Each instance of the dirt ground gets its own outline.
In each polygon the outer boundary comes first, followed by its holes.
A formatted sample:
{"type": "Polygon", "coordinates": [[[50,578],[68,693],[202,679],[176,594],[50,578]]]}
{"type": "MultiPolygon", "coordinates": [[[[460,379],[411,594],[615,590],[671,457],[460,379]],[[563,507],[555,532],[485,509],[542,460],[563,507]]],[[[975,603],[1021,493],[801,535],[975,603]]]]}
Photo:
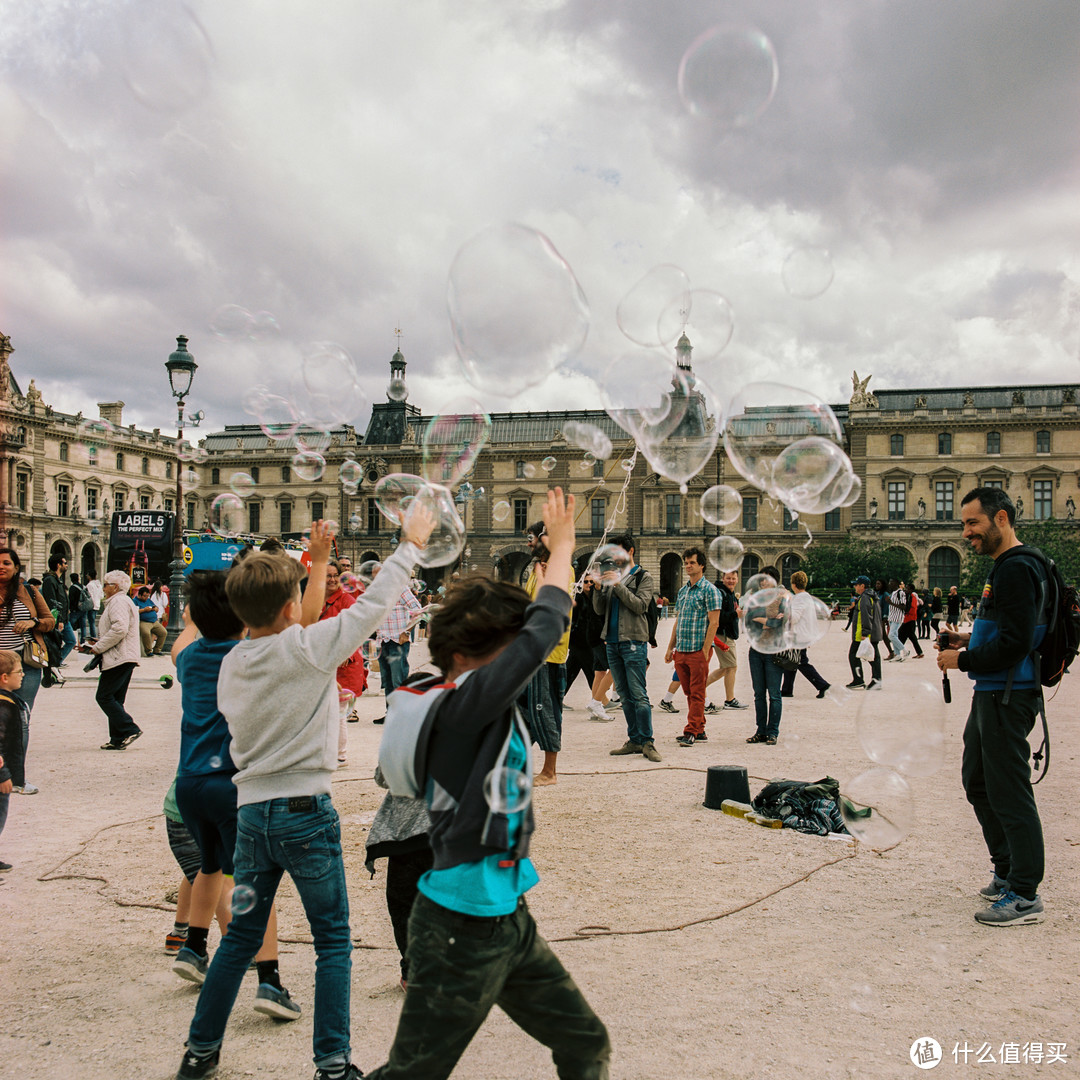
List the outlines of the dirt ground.
{"type": "MultiPolygon", "coordinates": [[[[862,845],[757,826],[702,806],[708,764],[745,765],[753,794],[771,777],[850,779],[871,766],[855,736],[855,713],[900,725],[936,704],[940,681],[930,659],[885,665],[885,690],[818,699],[801,678],[785,709],[779,745],[747,745],[753,712],[725,712],[708,719],[709,743],[683,749],[673,742],[685,719],[653,710],[662,765],[607,753],[626,738],[621,712],[608,724],[587,719],[583,681],[569,691],[558,785],[536,791],[537,829],[532,853],[541,881],[528,898],[540,927],[611,1031],[614,1077],[636,1080],[719,1078],[887,1078],[917,1074],[908,1054],[915,1040],[936,1038],[944,1058],[935,1073],[1025,1077],[1075,1075],[1080,1058],[1078,917],[1080,824],[1075,796],[1080,735],[1077,675],[1067,678],[1049,709],[1054,749],[1050,775],[1037,791],[1047,843],[1046,920],[1041,926],[993,930],[974,923],[978,889],[990,879],[987,854],[959,781],[961,735],[970,696],[964,677],[954,677],[944,764],[935,776],[911,780],[916,819],[904,842],[881,854],[862,845]],[[1065,1061],[1048,1062],[1050,1043],[1063,1044],[1065,1061]],[[1044,1061],[1030,1061],[1039,1042],[1044,1061]]],[[[13,797],[0,857],[16,866],[0,887],[0,1073],[14,1078],[167,1079],[175,1074],[198,989],[174,976],[163,947],[173,916],[164,898],[180,879],[166,842],[161,805],[177,761],[179,693],[151,685],[171,664],[145,660],[128,703],[146,735],[124,754],[99,752],[106,730],[89,681],[41,692],[33,717],[28,774],[41,794],[13,797]]],[[[365,835],[382,795],[372,780],[385,701],[376,693],[359,701],[361,722],[350,726],[350,762],[339,773],[333,794],[342,822],[355,940],[352,993],[353,1057],[366,1071],[385,1060],[403,997],[384,898],[384,863],[373,881],[363,869],[365,835]]],[[[312,1076],[310,1035],[314,956],[296,894],[287,878],[280,894],[283,980],[305,1011],[299,1022],[281,1026],[253,1012],[254,981],[245,983],[228,1029],[219,1077],[294,1078],[312,1076]]],[[[470,1080],[525,1080],[556,1075],[549,1054],[494,1012],[453,1074],[470,1080]]],[[[811,656],[837,688],[847,681],[846,638],[836,625],[811,656]]],[[[654,651],[649,693],[657,703],[668,673],[654,651]]],[[[752,700],[742,643],[736,696],[752,700]]],[[[415,648],[414,669],[427,654],[415,648]]]]}

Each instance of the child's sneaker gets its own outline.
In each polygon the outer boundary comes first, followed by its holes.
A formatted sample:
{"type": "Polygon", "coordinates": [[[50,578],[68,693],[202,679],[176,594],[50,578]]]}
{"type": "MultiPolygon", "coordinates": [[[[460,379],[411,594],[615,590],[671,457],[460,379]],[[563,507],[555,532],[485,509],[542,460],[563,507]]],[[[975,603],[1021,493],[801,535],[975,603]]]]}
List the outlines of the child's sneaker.
{"type": "Polygon", "coordinates": [[[187,980],[200,985],[204,983],[209,964],[209,955],[200,956],[191,949],[185,946],[180,948],[172,967],[172,971],[187,980]]]}
{"type": "Polygon", "coordinates": [[[175,1080],[207,1080],[216,1074],[220,1057],[220,1050],[216,1050],[206,1056],[200,1056],[189,1050],[185,1053],[175,1080]]]}
{"type": "Polygon", "coordinates": [[[278,988],[269,983],[260,983],[256,993],[255,1010],[278,1020],[289,1021],[298,1019],[301,1013],[301,1007],[294,1002],[285,988],[278,988]]]}
{"type": "Polygon", "coordinates": [[[187,937],[186,933],[181,934],[174,932],[169,932],[166,937],[165,950],[167,954],[174,955],[178,954],[179,950],[186,945],[187,937]]]}

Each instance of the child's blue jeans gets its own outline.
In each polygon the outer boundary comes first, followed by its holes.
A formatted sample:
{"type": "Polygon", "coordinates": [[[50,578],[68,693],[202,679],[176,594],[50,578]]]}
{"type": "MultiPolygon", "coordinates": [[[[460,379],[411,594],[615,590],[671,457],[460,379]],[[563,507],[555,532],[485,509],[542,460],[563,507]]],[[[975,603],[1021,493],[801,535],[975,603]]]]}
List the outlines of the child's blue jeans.
{"type": "Polygon", "coordinates": [[[260,947],[275,894],[284,871],[290,873],[302,901],[314,941],[316,957],[315,994],[313,1013],[313,1054],[316,1067],[323,1068],[350,1061],[350,1001],[351,947],[348,904],[338,817],[329,795],[313,796],[314,809],[290,810],[299,800],[280,798],[239,807],[235,859],[234,915],[209,968],[190,1029],[189,1048],[199,1054],[210,1053],[221,1044],[230,1013],[247,968],[260,947]],[[244,911],[249,896],[254,906],[244,911]],[[246,904],[237,903],[238,892],[246,904]]]}

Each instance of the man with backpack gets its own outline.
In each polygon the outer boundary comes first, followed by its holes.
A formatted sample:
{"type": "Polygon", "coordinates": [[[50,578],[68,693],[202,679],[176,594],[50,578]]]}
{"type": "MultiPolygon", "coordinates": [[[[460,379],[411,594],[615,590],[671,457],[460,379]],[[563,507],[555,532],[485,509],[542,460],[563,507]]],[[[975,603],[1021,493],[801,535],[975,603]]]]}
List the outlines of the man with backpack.
{"type": "Polygon", "coordinates": [[[969,673],[975,684],[971,708],[964,733],[962,779],[967,799],[973,806],[993,863],[993,879],[979,894],[995,903],[975,913],[976,921],[990,926],[1016,926],[1043,922],[1045,909],[1037,890],[1045,872],[1043,834],[1031,782],[1029,735],[1043,704],[1038,651],[1053,613],[1054,590],[1045,557],[1037,549],[1025,546],[1015,533],[1016,508],[1002,489],[978,487],[967,493],[960,504],[963,535],[975,552],[994,559],[970,634],[946,630],[939,640],[938,667],[944,672],[955,669],[969,673]]]}
{"type": "Polygon", "coordinates": [[[624,583],[604,584],[592,592],[593,609],[603,620],[602,637],[605,643],[608,661],[627,724],[627,742],[622,746],[610,752],[614,755],[640,754],[654,763],[661,760],[654,743],[651,708],[646,687],[648,648],[650,638],[649,611],[654,595],[653,579],[647,571],[636,564],[634,538],[628,533],[613,538],[611,542],[628,552],[633,568],[624,583]]]}

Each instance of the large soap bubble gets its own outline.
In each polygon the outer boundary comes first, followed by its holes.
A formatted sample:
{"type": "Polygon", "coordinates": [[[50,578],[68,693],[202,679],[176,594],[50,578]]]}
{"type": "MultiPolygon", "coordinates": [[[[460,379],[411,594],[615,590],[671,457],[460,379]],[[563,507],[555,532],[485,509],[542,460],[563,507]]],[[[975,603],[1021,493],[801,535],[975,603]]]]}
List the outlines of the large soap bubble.
{"type": "Polygon", "coordinates": [[[214,51],[209,36],[193,12],[181,3],[133,5],[125,11],[123,21],[124,47],[121,70],[133,97],[146,108],[160,113],[178,113],[191,107],[206,93],[214,61],[214,51]]]}
{"type": "Polygon", "coordinates": [[[593,455],[594,459],[607,459],[612,454],[612,444],[610,438],[597,426],[587,422],[569,421],[562,425],[562,433],[569,443],[593,455]]]}
{"type": "Polygon", "coordinates": [[[425,478],[433,482],[454,485],[470,472],[480,452],[490,439],[492,424],[490,417],[476,401],[468,398],[459,398],[452,401],[429,422],[422,438],[423,472],[425,478]]]}
{"type": "Polygon", "coordinates": [[[814,436],[827,439],[842,447],[843,433],[835,414],[827,403],[807,391],[772,383],[753,383],[745,386],[733,396],[727,409],[723,430],[724,445],[728,458],[739,473],[756,486],[768,492],[772,490],[774,462],[792,442],[814,436]]]}
{"type": "Polygon", "coordinates": [[[707,554],[710,563],[723,573],[733,572],[739,569],[743,560],[745,552],[743,544],[734,536],[722,535],[717,537],[710,543],[707,554]]]}
{"type": "Polygon", "coordinates": [[[706,490],[701,496],[700,505],[701,516],[705,521],[715,525],[726,525],[734,522],[741,516],[743,500],[740,493],[728,485],[714,485],[706,490]]]}
{"type": "MultiPolygon", "coordinates": [[[[448,565],[461,556],[465,543],[465,528],[454,502],[453,495],[446,487],[436,484],[425,484],[415,496],[415,502],[425,504],[435,517],[435,527],[422,550],[418,553],[417,562],[421,567],[434,567],[448,565]]],[[[404,510],[403,525],[407,525],[409,510],[408,506],[404,510]]]]}
{"type": "Polygon", "coordinates": [[[291,458],[291,467],[293,472],[299,480],[307,482],[315,482],[322,478],[325,470],[325,460],[321,454],[309,451],[301,451],[291,458]]]}
{"type": "Polygon", "coordinates": [[[215,534],[228,538],[234,537],[243,531],[245,522],[245,506],[241,499],[230,491],[218,495],[211,503],[209,518],[210,527],[215,534]]]}
{"type": "Polygon", "coordinates": [[[572,359],[584,345],[589,325],[588,302],[571,268],[545,235],[522,224],[506,224],[488,228],[467,241],[457,253],[449,271],[447,302],[453,336],[463,372],[476,389],[509,396],[537,384],[572,359]]]}
{"type": "Polygon", "coordinates": [[[723,129],[739,129],[754,123],[773,100],[778,80],[778,64],[776,52],[769,38],[757,28],[724,23],[710,28],[698,36],[683,55],[677,77],[678,90],[685,106],[694,115],[705,117],[723,129]]]}
{"type": "Polygon", "coordinates": [[[634,563],[627,551],[618,544],[605,544],[595,551],[586,570],[586,578],[602,585],[613,585],[625,582],[633,570],[634,563]]]}
{"type": "Polygon", "coordinates": [[[231,474],[229,481],[230,491],[241,499],[255,493],[256,483],[250,473],[238,471],[231,474]]]}
{"type": "Polygon", "coordinates": [[[759,652],[773,654],[791,647],[787,642],[786,635],[791,594],[781,587],[763,587],[754,592],[747,592],[741,599],[743,628],[751,646],[759,652]]]}
{"type": "Polygon", "coordinates": [[[689,278],[683,270],[671,264],[662,264],[654,267],[638,280],[620,301],[616,311],[617,324],[624,335],[639,346],[654,347],[670,343],[682,330],[690,311],[691,298],[689,278]],[[663,315],[663,330],[670,335],[665,342],[661,337],[661,320],[663,315]]]}
{"type": "Polygon", "coordinates": [[[810,436],[792,442],[779,453],[773,461],[771,481],[768,490],[792,510],[801,513],[814,513],[829,509],[843,498],[850,486],[850,461],[841,446],[831,439],[820,436],[810,436]],[[828,489],[831,505],[820,507],[821,494],[828,489]],[[840,491],[835,491],[831,485],[839,473],[843,478],[840,491]]]}
{"type": "Polygon", "coordinates": [[[891,847],[903,840],[908,834],[914,821],[914,803],[910,787],[901,775],[890,769],[877,767],[870,769],[851,780],[841,784],[839,801],[842,817],[849,832],[859,840],[875,848],[891,847]]]}
{"type": "Polygon", "coordinates": [[[483,787],[484,797],[493,813],[512,814],[523,811],[531,801],[532,789],[530,779],[519,769],[500,767],[489,772],[485,778],[483,787]]]}
{"type": "Polygon", "coordinates": [[[675,431],[685,416],[691,397],[689,377],[665,355],[657,351],[640,350],[625,354],[611,363],[601,377],[600,387],[603,404],[609,416],[640,445],[659,442],[675,431]]]}
{"type": "Polygon", "coordinates": [[[400,524],[404,513],[411,502],[426,485],[426,481],[421,477],[412,474],[394,473],[382,477],[375,486],[374,495],[378,508],[395,526],[400,524]]]}
{"type": "Polygon", "coordinates": [[[872,762],[895,769],[909,776],[928,777],[940,770],[944,759],[946,720],[946,709],[940,687],[928,682],[920,682],[915,684],[905,683],[902,690],[903,701],[899,702],[891,695],[862,694],[859,698],[855,719],[856,734],[863,749],[872,762]]]}
{"type": "Polygon", "coordinates": [[[824,637],[832,624],[831,610],[828,604],[807,592],[792,594],[789,601],[783,631],[784,649],[806,649],[824,637]]]}
{"type": "Polygon", "coordinates": [[[257,418],[261,429],[270,440],[277,442],[286,442],[292,438],[300,422],[296,409],[292,403],[279,395],[269,393],[259,398],[257,418]]]}
{"type": "Polygon", "coordinates": [[[678,483],[685,495],[687,482],[700,471],[712,458],[719,436],[720,408],[711,390],[700,378],[685,376],[685,389],[679,385],[670,391],[673,401],[672,412],[682,412],[682,421],[662,438],[650,438],[646,430],[639,433],[639,447],[651,466],[660,474],[678,483]]]}
{"type": "Polygon", "coordinates": [[[814,299],[826,292],[832,282],[834,274],[831,256],[827,248],[812,246],[796,248],[785,259],[782,269],[782,281],[787,292],[794,297],[802,299],[814,299]]]}
{"type": "Polygon", "coordinates": [[[658,336],[663,344],[670,344],[680,333],[685,333],[693,348],[695,362],[699,365],[714,359],[726,348],[732,336],[734,328],[734,315],[729,301],[721,294],[712,290],[695,289],[690,291],[690,311],[687,319],[681,298],[674,298],[661,314],[658,326],[658,336]]]}

